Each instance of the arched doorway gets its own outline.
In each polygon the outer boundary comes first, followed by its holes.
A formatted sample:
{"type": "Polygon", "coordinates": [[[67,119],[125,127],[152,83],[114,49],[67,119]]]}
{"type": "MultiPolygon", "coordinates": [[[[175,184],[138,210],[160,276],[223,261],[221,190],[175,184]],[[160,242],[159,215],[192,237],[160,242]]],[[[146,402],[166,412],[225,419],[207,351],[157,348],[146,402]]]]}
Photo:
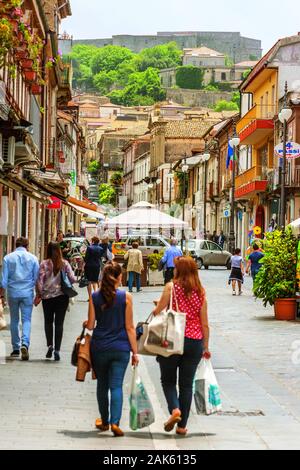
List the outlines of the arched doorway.
{"type": "Polygon", "coordinates": [[[261,228],[262,229],[262,233],[256,238],[263,238],[263,235],[265,231],[265,210],[264,206],[260,205],[257,209],[256,214],[256,226],[261,228]]]}

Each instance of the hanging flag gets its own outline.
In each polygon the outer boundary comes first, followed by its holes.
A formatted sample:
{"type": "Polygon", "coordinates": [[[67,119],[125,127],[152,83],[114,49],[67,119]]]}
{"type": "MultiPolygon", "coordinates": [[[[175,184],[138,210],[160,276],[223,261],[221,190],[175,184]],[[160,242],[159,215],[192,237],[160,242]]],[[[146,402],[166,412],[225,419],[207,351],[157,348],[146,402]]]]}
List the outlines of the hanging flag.
{"type": "Polygon", "coordinates": [[[230,145],[228,140],[228,150],[227,154],[226,169],[229,169],[229,166],[232,171],[232,163],[234,154],[234,150],[230,145]]]}

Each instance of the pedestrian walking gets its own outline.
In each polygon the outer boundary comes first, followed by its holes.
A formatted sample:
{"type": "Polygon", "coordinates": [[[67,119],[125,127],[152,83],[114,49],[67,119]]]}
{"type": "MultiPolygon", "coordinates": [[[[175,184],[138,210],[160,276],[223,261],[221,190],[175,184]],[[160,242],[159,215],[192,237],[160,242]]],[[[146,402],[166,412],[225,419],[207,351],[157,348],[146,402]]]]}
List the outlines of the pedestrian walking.
{"type": "Polygon", "coordinates": [[[112,253],[112,248],[109,238],[104,238],[101,240],[100,247],[102,248],[103,252],[103,256],[102,261],[104,265],[107,261],[112,261],[114,257],[114,256],[112,253]]]}
{"type": "Polygon", "coordinates": [[[64,235],[62,231],[60,230],[57,235],[56,242],[59,243],[62,253],[64,259],[68,259],[70,251],[70,245],[68,241],[66,241],[64,235]]]}
{"type": "Polygon", "coordinates": [[[218,244],[219,240],[219,236],[217,235],[217,231],[214,231],[212,237],[212,241],[218,244]]]}
{"type": "Polygon", "coordinates": [[[234,256],[232,256],[231,261],[231,266],[232,268],[229,280],[229,284],[233,283],[232,284],[232,292],[235,297],[236,295],[236,284],[238,284],[239,294],[240,295],[242,295],[242,286],[244,282],[244,263],[243,259],[241,255],[241,251],[238,247],[234,252],[234,256]]]}
{"type": "Polygon", "coordinates": [[[174,270],[175,266],[174,261],[177,257],[183,256],[182,250],[177,246],[177,241],[176,239],[172,239],[170,243],[170,246],[165,252],[161,262],[165,267],[165,285],[166,285],[173,279],[174,275],[174,270]]]}
{"type": "Polygon", "coordinates": [[[20,356],[20,352],[23,361],[29,361],[29,353],[31,329],[31,322],[34,298],[34,292],[35,286],[39,273],[39,263],[37,257],[28,252],[29,241],[25,237],[17,238],[16,245],[16,250],[12,253],[4,257],[1,283],[2,291],[2,299],[4,295],[4,290],[7,290],[7,294],[11,320],[10,326],[13,352],[12,350],[11,357],[16,358],[20,356]],[[20,324],[20,312],[21,314],[21,324],[22,334],[20,339],[19,322],[20,324]]]}
{"type": "Polygon", "coordinates": [[[217,242],[222,249],[222,250],[224,249],[224,245],[226,241],[226,238],[223,231],[221,231],[218,239],[218,242],[217,242]]]}
{"type": "Polygon", "coordinates": [[[262,266],[261,262],[260,261],[264,258],[265,254],[262,252],[260,247],[256,244],[254,244],[253,247],[253,253],[250,254],[247,265],[246,269],[247,275],[250,271],[253,281],[254,284],[255,280],[255,279],[260,270],[262,266]]]}
{"type": "Polygon", "coordinates": [[[60,361],[60,352],[63,335],[63,328],[65,317],[69,304],[69,297],[64,294],[61,286],[62,270],[66,273],[71,284],[76,283],[76,278],[69,263],[63,259],[62,253],[59,244],[54,242],[50,242],[47,248],[47,259],[42,262],[40,266],[40,270],[37,285],[37,297],[35,303],[37,304],[42,300],[44,316],[44,326],[48,350],[46,356],[47,359],[51,359],[54,352],[54,357],[55,361],[60,361]],[[54,332],[54,325],[55,327],[55,335],[54,332]]]}
{"type": "Polygon", "coordinates": [[[127,263],[128,283],[129,292],[133,291],[134,278],[136,283],[137,292],[142,292],[141,285],[141,274],[144,269],[143,262],[143,256],[141,251],[139,248],[138,242],[132,242],[132,248],[125,254],[124,259],[127,263]]]}
{"type": "Polygon", "coordinates": [[[104,253],[102,248],[99,244],[101,240],[97,237],[93,237],[91,245],[87,247],[87,250],[85,256],[85,269],[84,267],[86,277],[89,282],[88,290],[89,294],[93,291],[97,291],[99,287],[99,282],[101,267],[101,261],[104,253]]]}
{"type": "Polygon", "coordinates": [[[179,310],[186,313],[186,324],[184,350],[183,356],[177,355],[166,358],[159,355],[157,359],[160,366],[161,376],[161,382],[168,406],[169,412],[171,416],[164,426],[165,432],[171,432],[177,423],[177,434],[182,435],[187,435],[187,426],[193,395],[193,384],[197,368],[203,355],[207,358],[210,358],[209,346],[209,330],[207,310],[207,303],[205,291],[200,281],[197,264],[191,257],[182,257],[175,259],[175,264],[174,283],[168,283],[165,288],[156,308],[154,309],[153,314],[157,315],[170,305],[172,288],[174,291],[172,308],[176,311],[176,298],[179,310]],[[179,373],[178,386],[179,384],[179,395],[177,391],[177,374],[179,373]]]}
{"type": "Polygon", "coordinates": [[[120,427],[123,403],[123,381],[130,358],[130,352],[132,352],[132,366],[138,365],[136,333],[133,318],[132,296],[127,292],[119,290],[122,280],[122,268],[117,262],[108,262],[103,270],[100,290],[92,295],[89,302],[89,319],[84,324],[92,334],[91,351],[93,368],[97,378],[97,398],[101,418],[96,421],[96,427],[101,431],[108,431],[110,424],[112,433],[117,437],[125,435],[120,427]]]}

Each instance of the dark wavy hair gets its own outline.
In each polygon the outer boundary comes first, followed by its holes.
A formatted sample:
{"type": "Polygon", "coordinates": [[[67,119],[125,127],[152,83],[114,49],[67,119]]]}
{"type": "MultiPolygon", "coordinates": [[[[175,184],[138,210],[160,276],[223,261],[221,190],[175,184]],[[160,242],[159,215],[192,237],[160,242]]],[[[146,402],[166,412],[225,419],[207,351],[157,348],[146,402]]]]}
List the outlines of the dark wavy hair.
{"type": "Polygon", "coordinates": [[[104,299],[105,303],[102,307],[102,309],[109,308],[113,305],[116,297],[116,281],[122,272],[121,266],[115,262],[108,262],[105,266],[102,273],[102,279],[101,284],[100,291],[104,299]]]}

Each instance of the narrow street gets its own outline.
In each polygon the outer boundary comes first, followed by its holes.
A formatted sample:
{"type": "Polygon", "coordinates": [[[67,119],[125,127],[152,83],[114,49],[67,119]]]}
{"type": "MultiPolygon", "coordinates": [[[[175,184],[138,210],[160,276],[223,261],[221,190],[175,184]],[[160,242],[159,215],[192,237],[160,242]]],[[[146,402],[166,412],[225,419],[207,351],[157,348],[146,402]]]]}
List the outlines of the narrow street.
{"type": "MultiPolygon", "coordinates": [[[[223,402],[223,414],[208,417],[196,416],[194,408],[189,424],[189,434],[186,439],[165,434],[162,426],[167,417],[167,410],[160,386],[158,366],[153,357],[142,358],[140,368],[141,375],[151,396],[156,414],[156,423],[146,430],[135,432],[130,431],[128,424],[128,396],[130,380],[130,369],[127,374],[125,389],[125,404],[122,426],[126,433],[125,437],[117,440],[108,433],[100,434],[93,427],[95,419],[98,415],[95,391],[96,384],[89,376],[86,383],[75,383],[75,370],[70,364],[70,355],[75,338],[80,332],[82,320],[86,318],[87,306],[87,294],[81,290],[80,297],[67,316],[61,363],[47,362],[43,358],[46,352],[41,308],[35,309],[34,314],[30,363],[9,360],[1,366],[0,383],[0,449],[84,449],[108,450],[163,449],[173,450],[240,449],[300,449],[300,365],[292,364],[293,342],[300,339],[299,323],[275,322],[272,308],[265,309],[253,297],[251,291],[251,280],[247,279],[243,297],[233,298],[227,284],[228,272],[222,269],[201,272],[201,277],[207,290],[212,334],[211,345],[214,365],[221,389],[223,402]]],[[[136,322],[146,318],[152,306],[152,300],[159,296],[162,288],[149,288],[134,296],[136,322]]],[[[0,332],[0,340],[5,342],[8,356],[11,351],[9,330],[0,332]]]]}

